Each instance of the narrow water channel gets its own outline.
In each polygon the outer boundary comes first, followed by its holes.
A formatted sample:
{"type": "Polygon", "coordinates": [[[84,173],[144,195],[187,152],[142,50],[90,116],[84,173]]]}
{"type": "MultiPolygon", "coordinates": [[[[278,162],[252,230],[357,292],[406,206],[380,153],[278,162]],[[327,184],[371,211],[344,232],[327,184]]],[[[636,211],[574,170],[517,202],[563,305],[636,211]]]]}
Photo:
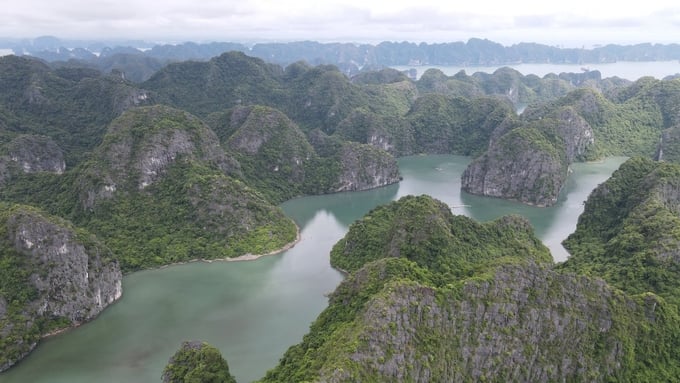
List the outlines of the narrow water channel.
{"type": "Polygon", "coordinates": [[[502,200],[460,194],[460,175],[471,159],[458,156],[416,156],[400,159],[400,168],[404,179],[400,184],[369,191],[300,198],[282,204],[283,209],[301,228],[302,241],[287,252],[253,261],[233,262],[194,263],[135,273],[125,277],[123,282],[124,294],[122,300],[104,311],[99,318],[76,329],[43,341],[31,355],[14,368],[0,375],[1,383],[160,382],[162,368],[183,340],[204,340],[219,348],[239,382],[248,382],[262,377],[267,370],[274,367],[283,353],[289,346],[299,342],[311,323],[327,305],[326,295],[335,289],[343,277],[329,266],[329,252],[333,244],[345,234],[349,225],[374,207],[409,194],[428,194],[449,204],[455,213],[467,215],[481,221],[490,220],[506,214],[520,214],[529,218],[539,237],[549,246],[557,261],[563,260],[568,256],[559,243],[574,229],[585,200],[592,189],[611,175],[625,159],[611,158],[599,163],[576,164],[556,206],[549,208],[536,208],[502,200]]]}

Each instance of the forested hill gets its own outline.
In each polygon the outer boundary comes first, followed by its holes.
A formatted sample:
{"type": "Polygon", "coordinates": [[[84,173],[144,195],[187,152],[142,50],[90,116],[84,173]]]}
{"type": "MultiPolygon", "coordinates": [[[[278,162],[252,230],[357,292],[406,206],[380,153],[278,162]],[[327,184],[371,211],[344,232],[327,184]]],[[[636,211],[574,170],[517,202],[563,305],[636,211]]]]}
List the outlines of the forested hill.
{"type": "Polygon", "coordinates": [[[169,62],[192,60],[204,61],[228,51],[240,51],[254,57],[285,66],[298,61],[304,61],[312,65],[329,64],[335,65],[348,74],[356,74],[360,69],[400,65],[454,65],[477,66],[523,63],[583,64],[623,61],[663,61],[680,59],[680,44],[664,44],[608,45],[590,49],[582,48],[563,48],[541,44],[524,42],[508,46],[484,39],[474,38],[465,41],[442,43],[383,42],[376,45],[348,43],[322,43],[311,41],[279,43],[258,43],[252,46],[231,42],[196,43],[188,42],[175,45],[157,45],[136,41],[116,44],[81,41],[65,41],[52,37],[43,37],[31,40],[5,41],[4,45],[18,54],[28,54],[51,62],[60,61],[67,65],[74,64],[69,60],[75,60],[107,72],[125,67],[131,78],[141,81],[149,77],[149,71],[154,71],[169,62]]]}
{"type": "MultiPolygon", "coordinates": [[[[505,217],[493,222],[478,224],[463,216],[453,216],[446,205],[425,196],[411,196],[375,209],[352,225],[348,233],[332,250],[331,263],[350,271],[350,275],[330,297],[329,306],[318,318],[300,344],[290,347],[277,367],[268,372],[263,382],[313,381],[317,382],[512,381],[525,382],[582,381],[601,382],[678,381],[678,325],[677,290],[672,283],[674,273],[653,266],[637,272],[639,263],[629,261],[639,256],[611,252],[600,253],[596,242],[594,253],[579,249],[581,262],[561,269],[555,269],[546,250],[536,239],[526,221],[517,217],[505,217]],[[606,258],[620,259],[612,273],[626,277],[609,285],[599,278],[607,271],[606,258]],[[667,277],[668,288],[657,288],[644,282],[667,277]],[[627,294],[618,289],[621,284],[632,284],[634,288],[621,287],[627,294]]],[[[647,225],[677,229],[677,224],[664,217],[658,220],[650,216],[643,226],[614,226],[599,216],[614,216],[614,211],[590,208],[597,218],[579,224],[581,230],[635,238],[642,235],[647,225]]],[[[677,253],[656,252],[657,262],[677,266],[677,253]]],[[[663,169],[667,184],[678,181],[677,165],[672,170],[663,169]]],[[[610,185],[616,193],[609,206],[613,206],[628,189],[610,185]]],[[[677,237],[662,235],[665,247],[677,248],[677,237]]],[[[640,199],[666,189],[661,185],[650,194],[639,188],[640,199]]],[[[601,197],[595,196],[588,204],[597,204],[601,197]]],[[[626,165],[639,169],[639,162],[626,165]]]]}
{"type": "MultiPolygon", "coordinates": [[[[504,68],[488,75],[459,73],[451,77],[433,69],[415,81],[392,68],[349,77],[334,65],[313,66],[300,61],[284,67],[233,50],[208,60],[170,63],[141,83],[131,82],[122,71],[104,74],[75,62],[54,67],[32,57],[0,56],[0,202],[8,209],[31,211],[76,233],[87,233],[121,273],[196,259],[209,259],[268,253],[296,242],[296,226],[276,204],[295,196],[367,189],[400,181],[396,157],[424,153],[492,156],[506,152],[526,160],[520,151],[530,147],[529,159],[549,160],[557,181],[530,190],[558,193],[571,161],[615,154],[651,154],[662,133],[669,134],[664,151],[672,158],[672,130],[679,125],[680,80],[641,79],[635,82],[601,78],[599,72],[535,76],[504,68]],[[530,104],[522,115],[516,113],[522,105],[530,104]]],[[[384,244],[349,236],[345,252],[353,254],[352,246],[376,250],[388,244],[388,254],[405,258],[372,267],[392,267],[426,277],[438,289],[459,278],[476,278],[491,258],[515,259],[511,252],[526,258],[519,263],[536,269],[536,275],[558,278],[545,268],[548,255],[521,219],[510,218],[482,225],[443,213],[441,205],[421,199],[402,203],[415,208],[411,213],[402,209],[376,211],[376,222],[396,222],[366,228],[384,244]],[[424,264],[438,271],[430,276],[421,273],[424,264]],[[419,232],[404,219],[418,219],[419,232]],[[460,256],[447,257],[455,250],[460,256]]],[[[54,320],[46,310],[35,310],[35,292],[61,287],[37,278],[46,273],[41,264],[19,262],[25,249],[10,246],[16,239],[10,232],[1,260],[12,283],[0,285],[0,326],[17,330],[0,351],[0,368],[7,368],[31,349],[23,346],[52,330],[73,325],[75,320],[54,320]],[[16,325],[28,321],[42,325],[26,327],[16,325]]],[[[350,256],[345,263],[333,257],[335,265],[353,272],[383,253],[350,256]]],[[[39,230],[41,241],[52,243],[52,231],[39,230]]],[[[482,161],[482,171],[497,167],[498,161],[482,161]]],[[[642,306],[631,306],[632,316],[639,319],[642,306]]],[[[87,287],[100,282],[87,279],[87,287]]],[[[513,278],[513,267],[504,278],[513,278]]]]}

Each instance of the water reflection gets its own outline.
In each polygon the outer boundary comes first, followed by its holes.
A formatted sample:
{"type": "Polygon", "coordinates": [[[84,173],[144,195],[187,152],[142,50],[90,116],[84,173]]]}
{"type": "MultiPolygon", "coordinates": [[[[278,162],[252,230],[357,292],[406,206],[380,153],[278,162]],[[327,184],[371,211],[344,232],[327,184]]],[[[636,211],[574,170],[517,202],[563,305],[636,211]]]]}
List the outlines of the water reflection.
{"type": "Polygon", "coordinates": [[[573,231],[587,195],[598,183],[603,182],[624,159],[615,158],[596,164],[576,164],[557,205],[551,208],[537,208],[502,200],[474,196],[460,192],[460,175],[471,159],[457,156],[416,156],[398,160],[404,181],[396,185],[369,191],[302,198],[284,203],[281,208],[301,227],[302,242],[284,253],[249,262],[231,262],[197,263],[135,273],[123,278],[124,296],[120,302],[105,310],[98,319],[68,333],[45,341],[21,364],[0,376],[1,383],[159,382],[162,369],[182,341],[190,339],[207,340],[219,349],[229,362],[232,372],[240,383],[260,378],[275,365],[285,350],[302,339],[310,324],[327,305],[326,294],[334,290],[343,277],[329,266],[329,250],[345,233],[349,225],[375,207],[409,194],[428,194],[453,206],[470,205],[453,210],[484,222],[506,214],[520,214],[528,217],[540,238],[549,246],[556,259],[564,259],[567,253],[560,253],[560,241],[573,231]]]}

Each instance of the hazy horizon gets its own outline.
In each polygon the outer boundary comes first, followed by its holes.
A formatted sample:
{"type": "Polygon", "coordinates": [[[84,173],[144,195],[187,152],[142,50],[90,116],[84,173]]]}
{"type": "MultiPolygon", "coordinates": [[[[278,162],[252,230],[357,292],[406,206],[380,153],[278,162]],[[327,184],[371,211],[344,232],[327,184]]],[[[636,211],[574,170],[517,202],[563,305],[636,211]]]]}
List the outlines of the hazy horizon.
{"type": "Polygon", "coordinates": [[[77,0],[48,1],[44,0],[26,0],[6,6],[0,17],[0,37],[7,39],[30,39],[42,36],[55,36],[64,40],[135,40],[155,43],[208,42],[212,41],[254,43],[303,41],[368,43],[375,44],[384,41],[401,41],[434,43],[466,41],[472,38],[486,39],[508,46],[525,41],[569,48],[577,48],[608,44],[673,43],[680,34],[680,6],[671,0],[651,0],[644,2],[626,2],[616,6],[583,0],[575,0],[561,4],[537,1],[502,2],[497,0],[486,0],[456,4],[430,0],[421,0],[416,3],[404,0],[378,1],[340,0],[318,1],[301,0],[282,2],[263,0],[249,0],[233,1],[207,0],[198,4],[185,0],[134,2],[130,0],[105,0],[94,3],[77,0]]]}

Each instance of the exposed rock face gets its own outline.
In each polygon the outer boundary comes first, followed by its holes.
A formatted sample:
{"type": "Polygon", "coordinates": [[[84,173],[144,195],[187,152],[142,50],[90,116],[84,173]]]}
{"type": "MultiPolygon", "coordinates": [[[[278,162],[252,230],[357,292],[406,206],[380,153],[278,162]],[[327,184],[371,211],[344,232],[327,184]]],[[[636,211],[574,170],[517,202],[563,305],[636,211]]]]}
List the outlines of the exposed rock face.
{"type": "Polygon", "coordinates": [[[566,179],[568,165],[575,161],[584,157],[594,141],[593,131],[587,121],[579,115],[574,108],[567,106],[554,111],[549,109],[534,111],[521,120],[507,119],[497,127],[493,134],[489,148],[485,154],[471,163],[462,175],[462,188],[469,193],[516,200],[521,202],[539,206],[550,206],[556,202],[562,186],[566,179]]]}
{"type": "Polygon", "coordinates": [[[240,154],[239,159],[243,164],[246,177],[263,179],[273,179],[291,189],[298,187],[304,182],[306,169],[311,161],[316,155],[303,132],[283,113],[275,109],[263,106],[241,107],[234,108],[231,119],[233,123],[237,123],[238,128],[225,143],[228,148],[240,154]]]}
{"type": "Polygon", "coordinates": [[[386,129],[382,117],[368,111],[357,109],[350,114],[347,118],[340,122],[334,133],[349,140],[361,143],[366,143],[391,153],[395,154],[395,139],[386,129]]]}
{"type": "Polygon", "coordinates": [[[387,185],[394,183],[399,182],[400,178],[398,166],[395,158],[384,151],[368,145],[349,142],[344,145],[340,155],[341,165],[341,172],[335,192],[364,190],[387,185]]]}
{"type": "Polygon", "coordinates": [[[531,128],[518,128],[505,135],[497,142],[492,145],[486,153],[471,163],[462,174],[462,189],[468,193],[514,200],[533,205],[542,206],[549,206],[555,203],[567,174],[567,165],[554,147],[544,139],[540,133],[531,128]]]}
{"type": "Polygon", "coordinates": [[[680,163],[680,126],[677,126],[663,131],[659,140],[654,159],[658,161],[663,161],[676,163],[680,163]]]}
{"type": "Polygon", "coordinates": [[[197,118],[185,112],[163,106],[154,106],[130,110],[114,121],[110,126],[104,141],[95,154],[95,160],[82,179],[81,186],[81,203],[85,209],[92,209],[98,200],[112,198],[114,193],[141,190],[158,181],[166,172],[167,168],[177,161],[179,157],[204,161],[214,166],[227,174],[239,173],[239,164],[227,156],[219,145],[219,141],[213,132],[197,118]]]}
{"type": "Polygon", "coordinates": [[[9,218],[8,223],[10,240],[14,243],[15,250],[29,257],[31,265],[46,272],[46,276],[35,273],[31,275],[31,282],[40,293],[41,299],[34,302],[38,315],[46,314],[67,318],[74,324],[93,318],[106,306],[122,296],[121,273],[115,261],[102,259],[99,253],[102,249],[90,249],[90,253],[77,239],[73,229],[57,225],[38,215],[20,213],[9,218]]]}
{"type": "Polygon", "coordinates": [[[680,165],[639,158],[632,158],[625,162],[609,179],[594,190],[587,200],[575,232],[566,239],[563,245],[572,255],[562,267],[571,271],[586,270],[598,271],[610,283],[630,293],[642,293],[650,291],[677,305],[680,300],[678,293],[680,289],[680,234],[677,229],[680,225],[680,165]],[[633,276],[641,276],[635,281],[633,276]]]}
{"type": "Polygon", "coordinates": [[[408,283],[388,283],[381,293],[375,294],[358,316],[358,345],[354,351],[341,355],[339,363],[323,366],[318,381],[343,382],[363,380],[405,382],[426,382],[436,380],[455,382],[474,381],[502,381],[547,382],[576,380],[603,381],[620,376],[626,362],[622,334],[616,327],[632,327],[633,317],[641,325],[654,325],[654,319],[645,317],[645,308],[619,295],[602,281],[579,276],[558,274],[547,267],[531,264],[523,266],[505,266],[496,270],[490,279],[465,281],[458,291],[449,291],[408,283]]]}
{"type": "Polygon", "coordinates": [[[61,174],[65,171],[66,165],[64,158],[64,154],[60,147],[50,138],[46,136],[28,135],[20,135],[9,142],[3,150],[7,155],[0,156],[0,185],[4,184],[12,175],[18,172],[28,173],[47,172],[61,174]]]}
{"type": "Polygon", "coordinates": [[[59,174],[63,173],[66,167],[63,152],[55,142],[51,138],[44,136],[23,135],[16,138],[9,143],[7,148],[9,157],[11,161],[16,163],[25,173],[44,172],[51,172],[59,174]]]}
{"type": "Polygon", "coordinates": [[[579,115],[573,107],[566,107],[559,110],[554,114],[557,121],[556,131],[561,137],[564,143],[567,163],[571,163],[581,158],[586,154],[587,150],[594,142],[593,130],[586,120],[579,115]]]}
{"type": "Polygon", "coordinates": [[[26,297],[11,296],[2,298],[0,321],[0,333],[11,335],[8,339],[13,339],[15,343],[2,345],[6,352],[0,353],[0,370],[8,368],[34,348],[40,335],[55,328],[49,322],[55,319],[60,320],[59,326],[75,326],[95,317],[107,306],[122,296],[122,274],[117,262],[104,246],[76,231],[66,222],[56,218],[48,218],[29,207],[11,207],[4,223],[7,237],[0,239],[17,260],[15,264],[22,266],[12,272],[26,276],[26,280],[20,281],[24,286],[19,291],[35,291],[20,307],[10,306],[13,315],[4,319],[8,301],[18,304],[26,297]]]}
{"type": "MultiPolygon", "coordinates": [[[[622,381],[677,381],[680,354],[677,350],[678,306],[652,293],[628,295],[597,277],[579,275],[556,268],[537,247],[541,247],[523,218],[510,217],[479,225],[467,217],[452,216],[446,205],[423,196],[409,196],[376,209],[350,226],[348,234],[335,245],[331,253],[331,264],[341,263],[351,273],[330,296],[328,308],[321,313],[302,342],[288,350],[277,367],[269,371],[263,382],[311,381],[318,382],[463,382],[480,381],[509,382],[622,381]]],[[[636,283],[636,278],[654,278],[655,273],[636,275],[637,264],[628,261],[628,283],[636,283]]]]}

